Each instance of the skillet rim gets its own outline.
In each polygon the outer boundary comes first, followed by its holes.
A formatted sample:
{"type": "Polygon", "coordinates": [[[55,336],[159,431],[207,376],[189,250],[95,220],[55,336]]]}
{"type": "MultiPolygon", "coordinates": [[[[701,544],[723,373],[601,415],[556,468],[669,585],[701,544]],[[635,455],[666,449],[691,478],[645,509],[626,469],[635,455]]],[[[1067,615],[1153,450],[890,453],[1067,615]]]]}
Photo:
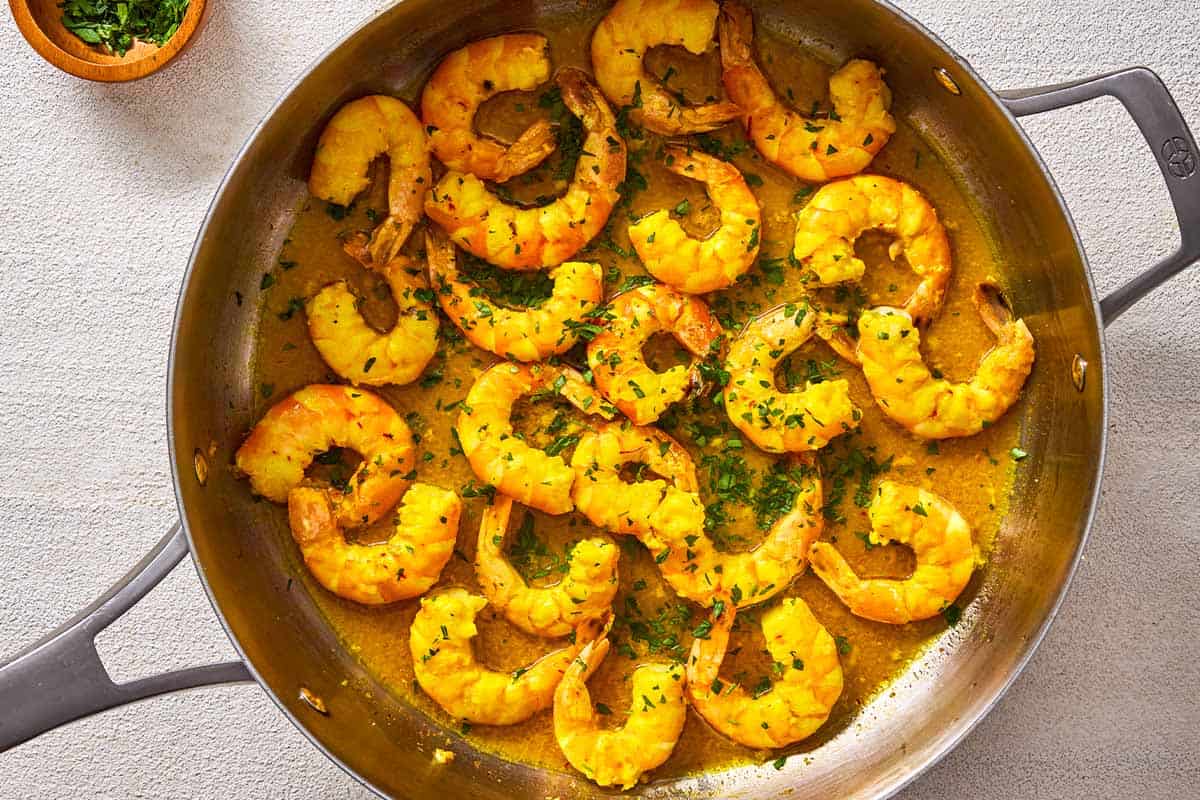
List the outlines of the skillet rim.
{"type": "MultiPolygon", "coordinates": [[[[958,718],[950,727],[950,736],[932,753],[918,763],[906,765],[900,775],[881,786],[876,798],[892,798],[952,752],[996,707],[1028,665],[1058,615],[1077,570],[1098,510],[1108,441],[1108,360],[1099,299],[1090,262],[1073,218],[1056,181],[1021,124],[998,93],[974,69],[970,63],[931,30],[888,0],[870,0],[933,43],[982,90],[984,96],[1003,114],[1047,182],[1070,233],[1082,266],[1098,341],[1100,383],[1099,454],[1094,463],[1086,517],[1068,567],[1050,607],[999,688],[976,711],[958,718]]],[[[401,0],[372,12],[317,55],[286,87],[259,119],[238,150],[215,191],[196,236],[181,281],[173,319],[167,366],[166,416],[168,451],[177,510],[197,575],[220,624],[247,670],[273,703],[312,745],[354,780],[381,798],[390,797],[329,750],[263,679],[232,630],[208,580],[204,564],[195,556],[195,542],[181,488],[183,468],[179,455],[174,412],[176,392],[176,355],[183,309],[196,280],[195,269],[197,257],[209,231],[216,207],[223,201],[232,176],[241,165],[254,141],[280,108],[323,62],[341,47],[406,2],[401,0]]]]}

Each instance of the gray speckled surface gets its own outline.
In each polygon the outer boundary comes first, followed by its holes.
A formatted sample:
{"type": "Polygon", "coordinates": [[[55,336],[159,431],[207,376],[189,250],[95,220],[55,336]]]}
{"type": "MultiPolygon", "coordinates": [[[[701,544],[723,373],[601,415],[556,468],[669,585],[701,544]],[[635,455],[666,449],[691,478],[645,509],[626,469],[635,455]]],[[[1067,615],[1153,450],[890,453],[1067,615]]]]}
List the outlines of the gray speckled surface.
{"type": "MultiPolygon", "coordinates": [[[[163,385],[174,300],[192,238],[221,174],[255,121],[311,57],[382,2],[347,0],[336,4],[263,0],[248,4],[216,2],[210,24],[182,65],[130,87],[90,85],[54,71],[25,46],[8,17],[0,27],[0,46],[11,60],[0,76],[0,425],[5,434],[0,472],[0,655],[14,651],[92,599],[143,555],[175,517],[164,434],[163,385]]],[[[1189,312],[1200,298],[1200,270],[1193,269],[1139,305],[1109,331],[1112,427],[1103,498],[1094,534],[1061,615],[1027,670],[998,707],[959,748],[904,793],[906,798],[992,798],[1197,797],[1200,793],[1198,662],[1200,511],[1193,492],[1200,481],[1200,352],[1189,312]]],[[[364,798],[369,795],[308,745],[255,686],[242,686],[170,696],[71,725],[0,757],[0,798],[364,798]]],[[[1048,83],[1137,63],[1160,72],[1194,127],[1200,128],[1200,4],[1188,1],[906,0],[900,4],[962,53],[996,88],[1048,83]]],[[[1178,232],[1152,159],[1115,101],[1103,101],[1026,122],[1073,209],[1102,290],[1112,289],[1173,247],[1178,232]]],[[[134,612],[103,635],[100,647],[118,678],[224,658],[232,654],[189,565],[183,565],[134,612]]]]}

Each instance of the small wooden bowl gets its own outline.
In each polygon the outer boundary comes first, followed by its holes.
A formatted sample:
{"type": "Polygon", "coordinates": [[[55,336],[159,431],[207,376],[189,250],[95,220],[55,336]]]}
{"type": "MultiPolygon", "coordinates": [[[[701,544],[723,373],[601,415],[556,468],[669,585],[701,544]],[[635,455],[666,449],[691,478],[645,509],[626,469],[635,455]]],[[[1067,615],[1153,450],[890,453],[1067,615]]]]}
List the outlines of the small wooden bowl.
{"type": "Polygon", "coordinates": [[[173,36],[162,47],[137,40],[123,57],[107,52],[105,48],[89,45],[64,27],[61,21],[62,13],[56,0],[8,0],[18,28],[26,40],[47,62],[72,75],[94,81],[119,82],[135,80],[149,75],[170,63],[187,47],[207,16],[206,0],[191,0],[182,22],[173,36]]]}

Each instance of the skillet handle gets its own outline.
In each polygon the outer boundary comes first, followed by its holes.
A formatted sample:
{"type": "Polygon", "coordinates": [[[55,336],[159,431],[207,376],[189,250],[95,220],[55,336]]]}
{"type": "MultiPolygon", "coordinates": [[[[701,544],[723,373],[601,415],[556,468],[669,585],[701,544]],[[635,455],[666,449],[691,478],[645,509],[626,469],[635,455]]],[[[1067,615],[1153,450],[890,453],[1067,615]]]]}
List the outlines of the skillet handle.
{"type": "Polygon", "coordinates": [[[0,753],[63,724],[120,705],[172,691],[214,684],[254,681],[245,664],[239,661],[177,670],[121,684],[114,683],[98,655],[94,641],[97,634],[124,614],[152,589],[188,554],[188,544],[178,521],[148,555],[107,592],[65,624],[0,667],[0,753]]]}
{"type": "Polygon", "coordinates": [[[1105,327],[1150,292],[1187,267],[1200,261],[1200,159],[1200,150],[1174,100],[1158,75],[1143,66],[1053,86],[999,92],[1000,97],[1012,114],[1019,117],[1062,108],[1104,96],[1111,96],[1120,100],[1137,125],[1155,155],[1173,202],[1181,233],[1181,244],[1178,250],[1107,296],[1100,303],[1102,320],[1105,327]]]}

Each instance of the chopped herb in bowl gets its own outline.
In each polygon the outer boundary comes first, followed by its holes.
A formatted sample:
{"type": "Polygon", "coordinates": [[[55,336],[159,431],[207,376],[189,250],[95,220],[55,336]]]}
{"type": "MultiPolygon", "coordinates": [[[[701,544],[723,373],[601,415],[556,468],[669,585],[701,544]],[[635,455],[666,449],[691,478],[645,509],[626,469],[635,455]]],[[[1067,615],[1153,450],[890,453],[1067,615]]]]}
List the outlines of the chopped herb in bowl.
{"type": "Polygon", "coordinates": [[[121,57],[139,40],[162,46],[176,33],[185,15],[190,0],[67,0],[59,4],[63,12],[62,24],[84,42],[105,47],[121,57]]]}

